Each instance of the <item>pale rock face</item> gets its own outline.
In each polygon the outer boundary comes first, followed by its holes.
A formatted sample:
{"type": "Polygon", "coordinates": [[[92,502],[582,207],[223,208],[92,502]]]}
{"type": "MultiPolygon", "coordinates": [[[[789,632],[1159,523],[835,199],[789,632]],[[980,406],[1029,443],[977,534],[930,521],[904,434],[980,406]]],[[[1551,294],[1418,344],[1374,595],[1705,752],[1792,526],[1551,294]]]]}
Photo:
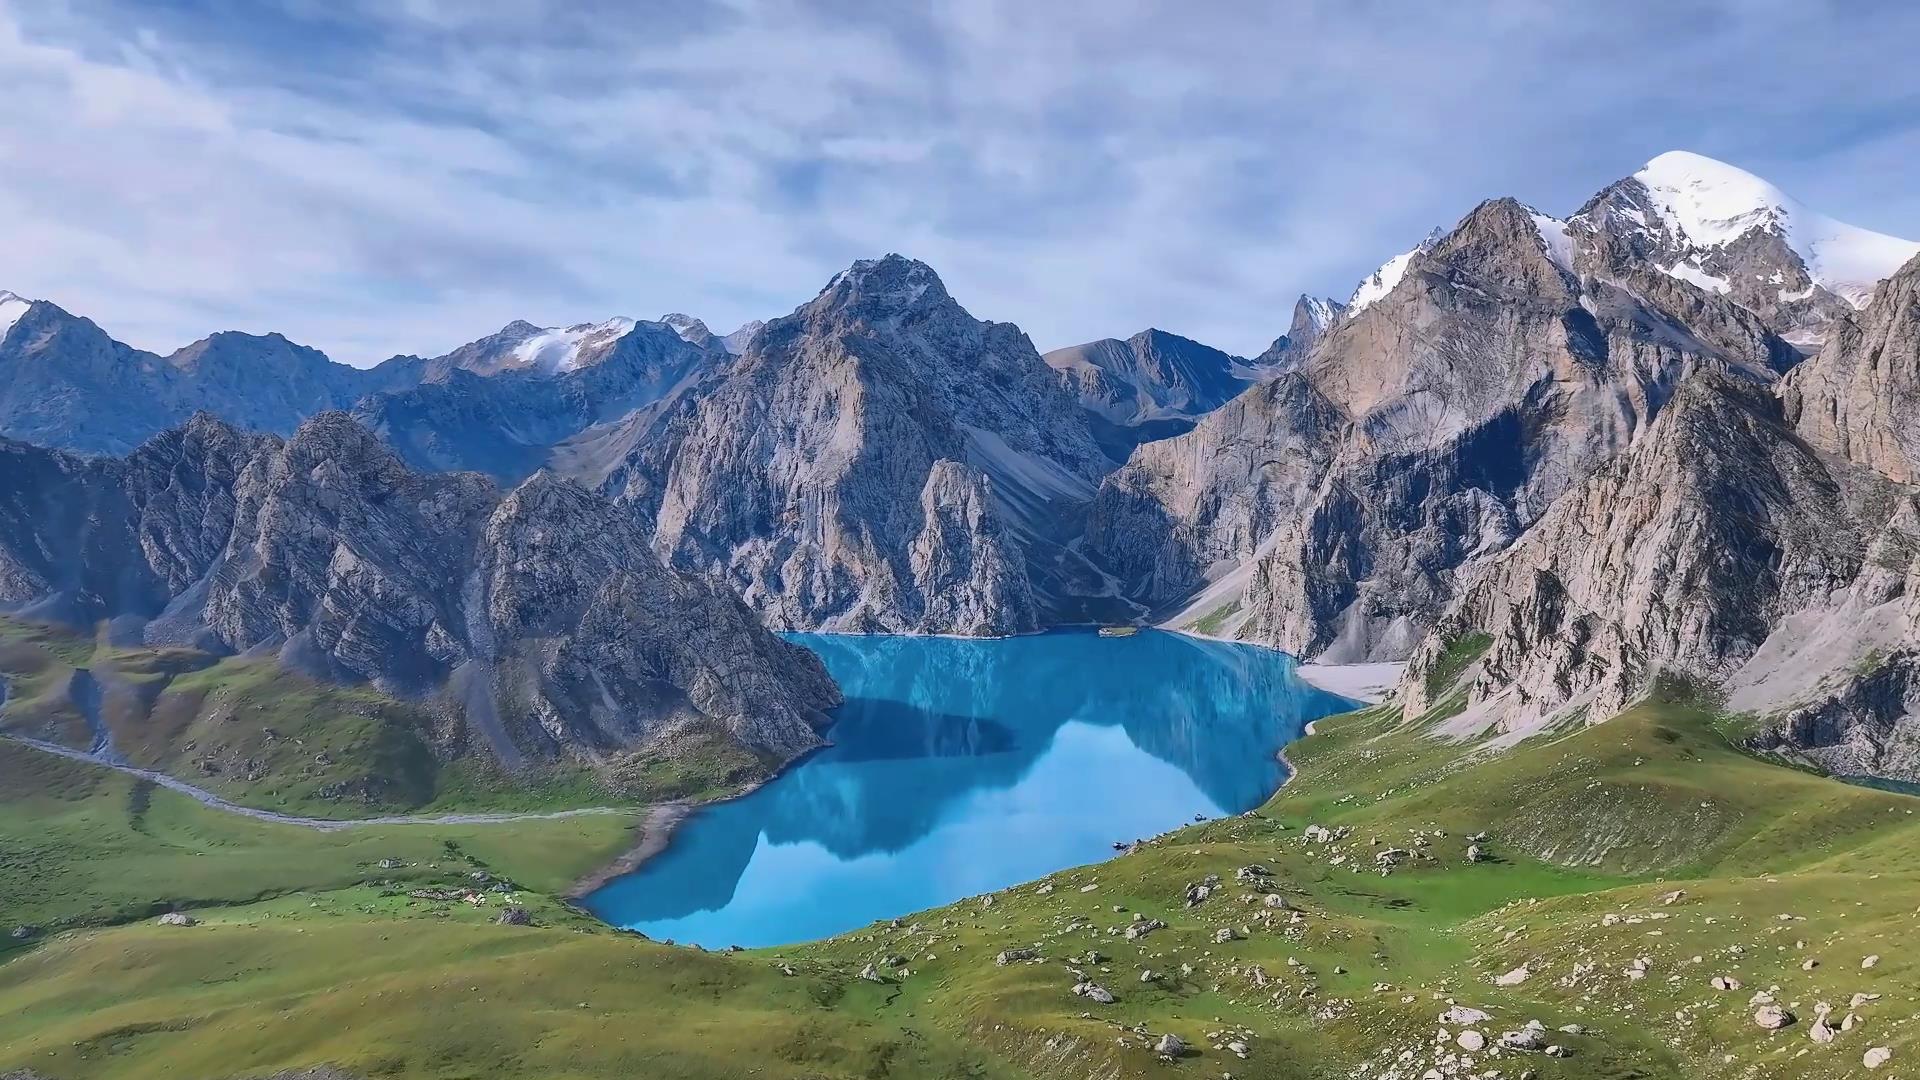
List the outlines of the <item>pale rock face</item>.
{"type": "Polygon", "coordinates": [[[123,459],[87,462],[11,443],[0,446],[14,467],[0,477],[10,518],[0,549],[0,601],[10,609],[87,624],[104,618],[125,638],[276,655],[282,663],[317,677],[372,684],[390,693],[444,702],[463,722],[468,742],[512,769],[533,758],[590,757],[641,749],[666,732],[694,724],[778,759],[818,744],[815,726],[839,695],[815,657],[770,635],[737,599],[709,583],[662,567],[639,524],[602,498],[543,472],[502,497],[489,480],[473,474],[416,475],[343,413],[310,419],[288,441],[243,433],[204,415],[123,459]]]}
{"type": "Polygon", "coordinates": [[[1576,709],[1594,721],[1610,717],[1645,693],[1660,673],[1717,684],[1757,651],[1775,621],[1844,585],[1859,568],[1860,544],[1839,486],[1818,459],[1788,437],[1768,387],[1733,374],[1702,370],[1685,380],[1642,441],[1563,497],[1511,549],[1481,563],[1411,662],[1401,692],[1410,712],[1423,711],[1434,703],[1427,677],[1447,646],[1475,632],[1491,635],[1491,643],[1465,677],[1467,710],[1449,726],[1461,734],[1479,727],[1521,735],[1576,709]]]}
{"type": "Polygon", "coordinates": [[[1505,548],[1569,489],[1634,443],[1688,372],[1700,367],[1748,371],[1761,380],[1790,351],[1748,311],[1657,274],[1607,281],[1579,279],[1539,216],[1509,199],[1482,206],[1410,260],[1394,288],[1329,330],[1287,394],[1249,394],[1206,418],[1191,434],[1145,447],[1107,482],[1090,516],[1089,547],[1180,625],[1201,625],[1331,662],[1403,659],[1453,595],[1460,567],[1505,548]],[[1181,599],[1200,580],[1211,582],[1195,599],[1181,599]],[[1217,472],[1182,464],[1216,461],[1217,472]]]}
{"type": "Polygon", "coordinates": [[[1920,482],[1920,259],[1919,255],[1895,275],[1879,285],[1869,306],[1858,317],[1841,320],[1817,355],[1787,374],[1779,392],[1798,433],[1817,449],[1842,457],[1906,485],[1920,482]]]}
{"type": "Polygon", "coordinates": [[[676,565],[711,575],[736,590],[777,628],[986,634],[1017,633],[1039,625],[1036,549],[1050,549],[1063,517],[1079,511],[1108,465],[1093,441],[1081,411],[1016,327],[976,321],[951,299],[929,267],[897,256],[861,263],[837,276],[815,300],[758,331],[745,353],[711,379],[635,418],[592,454],[605,489],[655,523],[655,546],[676,565]]]}

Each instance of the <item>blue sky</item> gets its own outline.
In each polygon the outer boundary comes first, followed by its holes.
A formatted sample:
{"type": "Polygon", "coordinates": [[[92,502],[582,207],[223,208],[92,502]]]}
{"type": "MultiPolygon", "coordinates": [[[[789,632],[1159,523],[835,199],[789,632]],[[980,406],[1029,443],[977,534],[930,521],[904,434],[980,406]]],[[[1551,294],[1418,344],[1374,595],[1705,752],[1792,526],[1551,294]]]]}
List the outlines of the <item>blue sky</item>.
{"type": "Polygon", "coordinates": [[[1753,170],[1825,213],[1884,232],[1920,239],[1920,5],[1901,2],[1279,2],[711,0],[547,4],[506,0],[0,0],[0,287],[59,302],[140,347],[169,350],[215,329],[275,330],[361,365],[397,352],[438,353],[519,317],[544,324],[689,311],[721,330],[793,309],[851,260],[896,250],[931,263],[975,316],[1019,323],[1042,350],[1153,325],[1248,354],[1284,330],[1298,292],[1345,295],[1363,273],[1483,198],[1507,193],[1561,215],[1661,150],[1689,148],[1753,170]]]}

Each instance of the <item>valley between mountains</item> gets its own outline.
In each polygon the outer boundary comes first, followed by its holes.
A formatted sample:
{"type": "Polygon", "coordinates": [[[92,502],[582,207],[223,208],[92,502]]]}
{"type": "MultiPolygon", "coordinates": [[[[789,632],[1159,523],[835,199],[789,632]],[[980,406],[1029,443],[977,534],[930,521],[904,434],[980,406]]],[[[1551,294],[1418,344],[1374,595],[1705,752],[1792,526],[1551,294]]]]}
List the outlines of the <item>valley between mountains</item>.
{"type": "MultiPolygon", "coordinates": [[[[1496,197],[1422,239],[1340,299],[1302,297],[1264,353],[1240,358],[1158,329],[1041,353],[1017,326],[976,319],[925,264],[897,255],[854,263],[793,312],[722,335],[685,314],[545,328],[519,321],[449,353],[352,368],[277,336],[220,333],[166,356],[134,350],[48,301],[0,296],[0,931],[0,1077],[356,1080],[378,1077],[1776,1077],[1907,1076],[1920,1066],[1920,568],[1920,245],[1837,223],[1737,167],[1673,151],[1560,215],[1496,197]],[[707,952],[612,929],[574,902],[595,872],[662,842],[662,821],[805,767],[859,702],[795,634],[1012,637],[1093,625],[1158,629],[1287,652],[1328,678],[1390,683],[1286,747],[1292,778],[1257,808],[1118,844],[1116,856],[806,944],[707,952]]],[[[957,709],[922,752],[992,749],[994,730],[957,709]]]]}

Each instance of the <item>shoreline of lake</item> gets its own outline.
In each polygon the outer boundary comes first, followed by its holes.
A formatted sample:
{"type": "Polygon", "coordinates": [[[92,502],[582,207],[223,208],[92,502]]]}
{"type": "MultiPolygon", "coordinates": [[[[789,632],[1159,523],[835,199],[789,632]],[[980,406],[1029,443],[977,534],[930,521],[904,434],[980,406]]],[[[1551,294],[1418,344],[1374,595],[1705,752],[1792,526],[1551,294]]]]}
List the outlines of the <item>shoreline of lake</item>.
{"type": "Polygon", "coordinates": [[[1350,682],[1304,677],[1299,663],[1277,649],[1246,642],[1218,642],[1247,652],[1188,651],[1170,643],[1198,636],[1173,633],[1151,648],[1151,634],[1112,637],[1089,625],[1016,639],[1052,642],[1033,654],[996,652],[992,641],[924,635],[807,635],[830,651],[853,644],[837,672],[856,711],[835,715],[836,752],[812,774],[767,793],[768,786],[815,757],[803,754],[758,784],[721,799],[650,807],[630,849],[572,886],[568,899],[610,926],[700,945],[775,945],[845,932],[829,924],[896,900],[881,918],[946,903],[923,885],[905,884],[969,865],[1005,813],[1038,814],[1048,841],[1043,850],[995,860],[945,885],[960,896],[1107,859],[1112,839],[1178,829],[1195,810],[1221,816],[1261,805],[1296,772],[1282,751],[1308,729],[1309,716],[1356,708],[1350,682]],[[1150,780],[1157,799],[1081,814],[1087,803],[1059,794],[1065,775],[1046,776],[1075,762],[1093,762],[1093,777],[1150,780]],[[1275,775],[1262,782],[1245,752],[1264,729],[1276,737],[1262,757],[1275,775]],[[887,879],[866,879],[876,856],[907,867],[887,879]],[[978,795],[1008,799],[1008,808],[952,810],[978,795]],[[1133,666],[1165,668],[1143,677],[1146,694],[1128,690],[1133,666]],[[650,870],[660,853],[695,845],[658,870],[650,870]],[[751,809],[724,809],[757,793],[769,802],[751,809]],[[809,816],[815,806],[831,807],[830,820],[809,816]],[[1036,786],[1056,794],[1034,803],[1036,786]],[[680,830],[696,819],[701,824],[691,837],[680,830]],[[1114,661],[1093,661],[1115,646],[1114,661]]]}

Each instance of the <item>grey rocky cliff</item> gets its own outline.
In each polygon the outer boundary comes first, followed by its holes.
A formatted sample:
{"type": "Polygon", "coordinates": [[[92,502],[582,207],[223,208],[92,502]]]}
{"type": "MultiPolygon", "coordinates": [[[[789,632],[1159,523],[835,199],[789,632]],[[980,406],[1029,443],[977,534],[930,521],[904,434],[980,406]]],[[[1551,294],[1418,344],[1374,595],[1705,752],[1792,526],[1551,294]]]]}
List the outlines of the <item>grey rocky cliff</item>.
{"type": "Polygon", "coordinates": [[[504,495],[478,474],[414,474],[362,427],[336,411],[309,420],[288,440],[242,433],[204,414],[121,460],[82,460],[14,443],[0,445],[13,465],[0,480],[0,511],[9,527],[0,545],[0,606],[86,625],[105,618],[124,639],[190,643],[213,651],[270,654],[289,667],[326,679],[369,683],[391,694],[441,701],[460,718],[467,744],[492,752],[506,766],[560,755],[591,759],[642,749],[670,731],[699,726],[778,760],[817,744],[821,710],[838,703],[838,692],[813,654],[770,635],[738,599],[710,583],[663,567],[632,515],[550,473],[540,473],[504,495]]]}
{"type": "Polygon", "coordinates": [[[1413,659],[1401,692],[1410,712],[1425,711],[1447,692],[1463,691],[1466,711],[1452,723],[1463,729],[1479,724],[1521,734],[1568,715],[1605,720],[1645,693],[1661,674],[1716,686],[1742,668],[1782,618],[1846,586],[1861,566],[1862,542],[1838,482],[1817,455],[1791,437],[1768,386],[1735,375],[1703,369],[1687,379],[1641,441],[1568,493],[1511,548],[1479,565],[1413,659]],[[1479,633],[1491,639],[1457,687],[1428,684],[1447,649],[1479,633]]]}
{"type": "Polygon", "coordinates": [[[1494,200],[1412,255],[1395,287],[1337,324],[1314,351],[1293,394],[1250,395],[1204,419],[1194,433],[1143,449],[1104,485],[1093,510],[1087,550],[1112,564],[1176,625],[1197,625],[1332,662],[1405,658],[1450,598],[1459,568],[1505,547],[1571,488],[1633,443],[1687,373],[1699,368],[1748,371],[1763,380],[1788,349],[1749,311],[1671,279],[1582,277],[1574,272],[1575,237],[1548,237],[1560,225],[1510,200],[1494,200]],[[1179,461],[1244,454],[1258,469],[1184,481],[1179,461]],[[1218,515],[1219,506],[1279,508],[1264,531],[1244,528],[1245,511],[1218,515]],[[1278,431],[1302,446],[1276,462],[1264,456],[1278,431]],[[1143,543],[1134,533],[1158,513],[1173,523],[1143,543]],[[1183,597],[1201,567],[1210,585],[1183,597]],[[1224,490],[1183,492],[1193,482],[1224,490]]]}
{"type": "Polygon", "coordinates": [[[1835,322],[1819,355],[1772,384],[1703,371],[1688,378],[1641,442],[1557,503],[1513,548],[1479,566],[1414,658],[1400,692],[1416,714],[1447,698],[1465,707],[1448,729],[1523,734],[1562,719],[1604,720],[1667,676],[1718,689],[1730,709],[1759,719],[1755,745],[1837,772],[1920,780],[1920,500],[1900,435],[1920,365],[1920,338],[1911,332],[1918,260],[1882,284],[1868,309],[1835,322]],[[1462,642],[1474,642],[1477,656],[1458,679],[1441,686],[1436,672],[1457,668],[1462,642]]]}
{"type": "Polygon", "coordinates": [[[1820,352],[1782,380],[1781,397],[1798,433],[1816,448],[1847,459],[1903,484],[1920,480],[1920,356],[1920,256],[1880,284],[1869,307],[1858,316],[1841,319],[1820,352]]]}
{"type": "Polygon", "coordinates": [[[1062,538],[1109,464],[1091,438],[1083,413],[1016,326],[976,321],[954,302],[930,268],[897,255],[856,264],[795,313],[762,327],[742,355],[698,384],[616,425],[578,455],[573,474],[598,484],[654,526],[656,547],[675,565],[709,575],[736,590],[777,629],[1012,634],[1038,627],[1047,593],[1061,588],[1054,566],[1062,538]]]}

